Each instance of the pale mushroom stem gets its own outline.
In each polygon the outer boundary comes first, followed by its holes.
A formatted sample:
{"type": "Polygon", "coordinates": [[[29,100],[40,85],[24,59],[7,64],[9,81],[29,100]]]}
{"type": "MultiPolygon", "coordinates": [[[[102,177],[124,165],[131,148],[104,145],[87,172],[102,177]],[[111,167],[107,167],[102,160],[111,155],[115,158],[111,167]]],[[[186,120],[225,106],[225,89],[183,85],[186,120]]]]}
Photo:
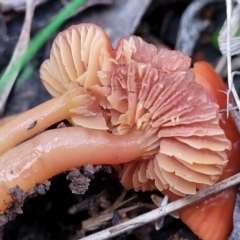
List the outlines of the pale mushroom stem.
{"type": "Polygon", "coordinates": [[[61,121],[70,117],[70,109],[74,108],[77,103],[72,101],[79,93],[78,89],[71,89],[64,94],[59,97],[51,99],[23,113],[10,120],[0,127],[0,155],[20,143],[36,134],[44,130],[55,123],[61,121]]]}
{"type": "Polygon", "coordinates": [[[37,184],[69,169],[79,167],[89,163],[94,165],[101,164],[118,164],[127,162],[138,158],[144,153],[144,138],[141,132],[135,132],[124,135],[114,135],[108,132],[100,130],[87,129],[80,127],[71,127],[67,128],[63,128],[46,131],[6,152],[0,158],[0,213],[3,213],[13,200],[9,195],[9,189],[18,186],[25,192],[31,190],[37,184]]]}

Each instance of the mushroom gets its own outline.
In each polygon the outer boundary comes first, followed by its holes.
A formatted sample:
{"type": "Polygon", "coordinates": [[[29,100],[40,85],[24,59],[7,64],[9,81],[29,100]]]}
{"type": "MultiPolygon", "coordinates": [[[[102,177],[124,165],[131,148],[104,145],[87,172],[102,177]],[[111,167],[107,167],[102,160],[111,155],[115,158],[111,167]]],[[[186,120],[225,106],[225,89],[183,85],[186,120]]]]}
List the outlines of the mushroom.
{"type": "MultiPolygon", "coordinates": [[[[163,49],[158,52],[154,46],[145,42],[139,37],[133,36],[120,39],[115,50],[104,54],[110,58],[105,61],[111,64],[111,71],[97,73],[97,77],[104,79],[100,82],[96,80],[89,84],[90,80],[84,82],[80,76],[77,81],[80,86],[84,86],[84,93],[94,99],[94,107],[87,105],[83,113],[81,107],[74,111],[77,115],[78,123],[83,126],[49,130],[9,150],[0,156],[0,211],[3,212],[13,201],[8,194],[9,189],[17,185],[25,192],[29,191],[36,184],[70,168],[82,166],[87,163],[98,164],[125,164],[120,174],[124,187],[145,191],[154,189],[167,190],[179,195],[195,194],[197,190],[215,183],[218,179],[227,163],[227,157],[226,150],[231,148],[231,143],[226,137],[224,132],[219,125],[220,118],[218,105],[210,100],[202,86],[194,81],[194,71],[190,68],[190,58],[177,51],[171,51],[163,49]],[[87,123],[88,116],[98,118],[100,113],[104,128],[100,129],[98,121],[92,120],[91,125],[87,123]]],[[[63,64],[56,64],[55,40],[50,57],[42,66],[41,77],[47,89],[57,96],[62,90],[55,90],[55,83],[59,82],[61,77],[56,71],[64,71],[63,64]]],[[[71,28],[60,35],[60,39],[64,38],[73,43],[67,36],[71,35],[80,25],[71,28]]],[[[64,48],[64,55],[70,60],[74,53],[70,47],[65,49],[65,43],[58,47],[64,48]]],[[[60,73],[64,76],[65,72],[60,73]]]]}
{"type": "MultiPolygon", "coordinates": [[[[225,136],[224,132],[219,126],[219,109],[216,103],[211,102],[204,89],[194,81],[194,76],[193,71],[189,69],[190,59],[177,51],[169,51],[163,48],[158,54],[153,46],[145,43],[139,38],[131,37],[128,39],[122,39],[118,44],[115,55],[116,59],[119,63],[115,69],[119,69],[118,74],[113,80],[120,82],[118,92],[124,92],[124,86],[131,86],[125,92],[128,105],[128,109],[118,117],[118,123],[119,134],[125,133],[127,129],[135,125],[137,129],[141,129],[146,131],[155,132],[154,137],[157,137],[157,151],[151,150],[155,154],[148,157],[148,165],[145,156],[142,160],[126,163],[120,173],[122,185],[128,189],[133,188],[137,191],[142,190],[151,190],[153,182],[160,191],[167,189],[181,196],[188,194],[195,194],[197,189],[200,189],[217,181],[222,171],[227,159],[225,150],[230,148],[230,143],[225,136]],[[139,94],[135,94],[135,89],[139,89],[139,94]],[[133,48],[133,41],[137,47],[133,48]]],[[[114,93],[112,93],[111,99],[121,99],[114,93]]],[[[110,101],[113,105],[114,101],[110,101]]]]}
{"type": "Polygon", "coordinates": [[[100,107],[94,94],[100,92],[99,97],[104,96],[105,92],[110,91],[104,86],[108,83],[112,65],[110,54],[112,50],[111,42],[105,32],[97,26],[92,24],[80,24],[72,27],[60,33],[54,41],[49,60],[45,61],[41,68],[40,74],[43,79],[43,83],[51,95],[56,97],[28,111],[21,114],[0,127],[0,155],[23,141],[40,132],[52,125],[65,119],[69,120],[75,125],[80,125],[85,127],[94,124],[95,128],[102,129],[107,129],[102,114],[101,107],[104,107],[104,101],[100,107]],[[87,92],[91,90],[92,95],[87,92]]]}
{"type": "MultiPolygon", "coordinates": [[[[238,185],[225,190],[218,194],[195,204],[186,207],[178,212],[181,219],[200,239],[209,240],[224,240],[228,238],[233,225],[233,214],[238,187],[238,185]]],[[[195,80],[205,88],[209,98],[220,106],[220,109],[227,109],[226,105],[227,101],[225,93],[227,89],[221,78],[216,73],[212,67],[207,62],[199,62],[194,65],[194,71],[196,75],[195,80]]],[[[240,165],[238,160],[240,153],[240,135],[232,118],[225,115],[227,114],[222,114],[220,120],[220,125],[227,137],[232,143],[233,147],[231,151],[227,151],[228,158],[229,160],[218,181],[224,180],[225,179],[240,172],[240,165]]],[[[178,199],[179,197],[166,190],[164,193],[168,195],[171,201],[178,199]]]]}

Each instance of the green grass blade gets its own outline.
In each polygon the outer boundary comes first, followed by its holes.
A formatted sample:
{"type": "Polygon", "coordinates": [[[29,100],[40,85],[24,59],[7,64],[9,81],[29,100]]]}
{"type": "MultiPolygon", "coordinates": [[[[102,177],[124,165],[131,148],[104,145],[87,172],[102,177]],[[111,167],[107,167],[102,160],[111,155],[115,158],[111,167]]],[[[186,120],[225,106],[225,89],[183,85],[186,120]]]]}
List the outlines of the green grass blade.
{"type": "MultiPolygon", "coordinates": [[[[32,59],[37,52],[43,45],[46,41],[64,22],[73,13],[83,4],[84,4],[85,0],[73,0],[60,11],[50,22],[50,23],[37,33],[34,37],[30,42],[28,49],[22,56],[18,58],[18,60],[14,62],[11,69],[9,69],[3,73],[1,74],[0,87],[0,100],[4,95],[7,95],[3,92],[9,90],[8,84],[8,80],[14,77],[14,75],[18,75],[18,71],[22,71],[21,70],[26,64],[28,62],[32,59]]],[[[4,108],[5,103],[3,105],[1,101],[0,104],[0,108],[4,108]]]]}

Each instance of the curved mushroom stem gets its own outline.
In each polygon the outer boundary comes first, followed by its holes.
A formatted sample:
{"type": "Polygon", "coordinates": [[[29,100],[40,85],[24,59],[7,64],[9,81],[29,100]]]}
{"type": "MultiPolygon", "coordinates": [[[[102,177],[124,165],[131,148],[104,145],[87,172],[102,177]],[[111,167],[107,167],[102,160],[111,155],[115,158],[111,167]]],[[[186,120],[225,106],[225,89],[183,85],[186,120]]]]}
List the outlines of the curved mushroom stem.
{"type": "Polygon", "coordinates": [[[69,127],[71,128],[56,129],[47,131],[40,134],[34,138],[19,145],[3,154],[0,158],[0,212],[3,212],[13,200],[8,193],[10,188],[18,186],[26,193],[37,184],[69,169],[82,166],[88,163],[95,164],[118,164],[127,162],[136,159],[142,155],[144,150],[142,146],[144,145],[144,139],[141,132],[130,133],[125,135],[114,135],[105,131],[99,130],[86,129],[81,127],[69,127]]]}
{"type": "Polygon", "coordinates": [[[23,113],[10,120],[6,123],[0,127],[0,155],[23,141],[40,132],[44,130],[55,123],[61,121],[70,117],[70,110],[80,103],[72,100],[79,95],[79,89],[71,89],[64,94],[56,98],[51,99],[23,113]]]}

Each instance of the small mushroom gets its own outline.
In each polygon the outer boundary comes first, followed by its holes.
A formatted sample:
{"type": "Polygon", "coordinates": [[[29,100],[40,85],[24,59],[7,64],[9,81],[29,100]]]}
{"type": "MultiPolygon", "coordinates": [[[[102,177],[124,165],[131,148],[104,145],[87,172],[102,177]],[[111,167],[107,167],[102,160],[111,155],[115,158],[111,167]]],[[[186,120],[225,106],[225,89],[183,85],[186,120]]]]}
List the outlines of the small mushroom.
{"type": "Polygon", "coordinates": [[[140,38],[130,37],[119,41],[115,54],[118,64],[115,71],[116,75],[112,80],[116,89],[108,98],[112,104],[120,113],[116,121],[118,133],[123,134],[134,128],[146,131],[152,134],[150,147],[152,155],[144,156],[138,161],[126,163],[120,173],[122,185],[128,189],[133,188],[137,191],[152,190],[156,186],[160,191],[167,189],[181,196],[188,194],[195,194],[197,189],[201,189],[216,182],[227,161],[225,149],[230,149],[230,143],[225,136],[224,132],[219,126],[219,106],[210,100],[202,86],[194,81],[194,72],[189,68],[190,59],[179,52],[162,49],[158,54],[155,47],[144,42],[140,38]],[[118,105],[121,99],[125,99],[125,107],[124,111],[115,105],[115,101],[118,105]]]}
{"type": "MultiPolygon", "coordinates": [[[[182,221],[191,228],[191,229],[200,239],[207,240],[227,240],[233,225],[233,213],[237,194],[238,186],[234,186],[204,200],[195,204],[186,207],[178,212],[182,221]]],[[[194,65],[194,69],[196,76],[195,81],[201,84],[205,88],[209,98],[220,106],[220,109],[227,109],[226,105],[227,101],[225,93],[227,89],[221,78],[216,73],[212,67],[207,62],[199,62],[194,65]]],[[[233,147],[231,151],[227,151],[227,155],[229,160],[218,181],[223,180],[240,172],[239,156],[240,154],[240,135],[232,118],[227,116],[226,114],[222,114],[219,122],[227,137],[232,143],[233,147]]],[[[179,197],[168,191],[163,192],[168,195],[171,201],[178,199],[179,197]]]]}
{"type": "Polygon", "coordinates": [[[107,129],[102,114],[101,107],[104,107],[105,102],[101,103],[96,98],[96,93],[99,98],[106,99],[105,95],[110,90],[105,86],[108,84],[112,66],[111,55],[112,47],[109,38],[103,30],[94,24],[83,24],[76,25],[58,34],[54,41],[49,60],[47,60],[43,63],[40,71],[40,75],[46,88],[54,98],[28,111],[21,114],[0,127],[0,155],[23,141],[40,132],[52,125],[65,119],[69,120],[75,125],[80,125],[86,127],[93,125],[98,129],[107,129]],[[89,94],[88,90],[91,90],[91,94],[89,94]]]}
{"type": "MultiPolygon", "coordinates": [[[[11,149],[0,156],[0,209],[2,213],[13,201],[8,194],[9,188],[18,185],[25,193],[39,183],[63,171],[89,163],[94,164],[125,164],[120,173],[121,181],[126,188],[132,188],[145,191],[155,189],[168,190],[178,195],[195,194],[197,190],[215,183],[218,179],[227,163],[227,157],[226,150],[231,148],[231,143],[226,137],[224,132],[219,125],[220,118],[218,105],[210,100],[204,88],[194,80],[194,71],[190,68],[190,59],[178,51],[170,51],[162,48],[159,53],[154,46],[145,42],[140,37],[132,36],[123,38],[119,41],[116,49],[104,54],[110,58],[105,61],[108,67],[104,72],[99,70],[97,76],[91,72],[92,77],[78,77],[77,83],[87,96],[95,100],[93,105],[86,102],[86,108],[82,111],[83,106],[70,111],[78,114],[71,118],[72,122],[82,126],[50,130],[43,133],[11,149]],[[100,128],[98,122],[94,120],[94,115],[98,121],[99,113],[104,126],[100,128]],[[92,119],[91,124],[87,123],[88,116],[92,119]]],[[[59,35],[53,45],[50,58],[42,66],[41,77],[48,90],[56,96],[66,90],[59,87],[54,90],[54,86],[63,86],[58,83],[63,82],[70,76],[69,72],[72,67],[75,52],[72,47],[65,48],[67,43],[63,39],[75,45],[75,40],[65,36],[74,36],[75,28],[84,28],[84,24],[77,27],[73,27],[59,35]],[[64,51],[65,60],[58,54],[64,51]],[[73,60],[65,63],[66,58],[73,60]]],[[[93,67],[93,72],[97,72],[97,68],[93,67]]]]}

